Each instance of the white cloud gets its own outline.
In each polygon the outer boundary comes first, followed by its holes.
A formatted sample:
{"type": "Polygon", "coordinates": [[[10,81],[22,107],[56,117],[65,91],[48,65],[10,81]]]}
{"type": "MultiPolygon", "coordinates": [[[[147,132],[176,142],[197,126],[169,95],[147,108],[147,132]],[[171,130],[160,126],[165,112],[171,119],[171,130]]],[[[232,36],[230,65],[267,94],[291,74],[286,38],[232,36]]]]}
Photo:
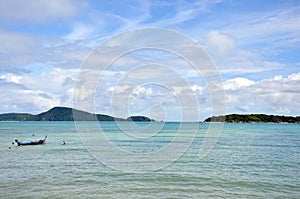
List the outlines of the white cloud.
{"type": "Polygon", "coordinates": [[[29,74],[23,75],[22,79],[20,80],[20,84],[21,84],[32,90],[42,90],[53,93],[62,93],[66,91],[65,89],[68,88],[73,87],[74,83],[74,79],[76,75],[77,71],[75,70],[63,70],[58,68],[54,68],[48,72],[44,72],[37,74],[29,74]]]}
{"type": "Polygon", "coordinates": [[[290,75],[286,77],[282,77],[281,75],[277,75],[272,78],[259,81],[255,82],[251,80],[244,78],[237,78],[228,80],[224,83],[224,87],[226,90],[226,100],[227,112],[260,113],[285,114],[299,115],[300,109],[300,73],[296,73],[290,75]]]}
{"type": "Polygon", "coordinates": [[[112,91],[117,94],[123,93],[129,89],[130,89],[130,86],[126,85],[120,85],[122,86],[117,86],[112,89],[112,87],[110,87],[110,90],[114,90],[112,91]]]}
{"type": "Polygon", "coordinates": [[[27,73],[31,72],[37,69],[31,66],[38,65],[55,65],[55,67],[66,68],[78,68],[82,62],[87,56],[91,49],[91,47],[87,46],[85,41],[79,42],[67,41],[57,37],[47,37],[31,35],[23,33],[14,32],[8,31],[0,31],[0,53],[1,57],[0,62],[0,73],[7,72],[20,74],[21,73],[27,73]]]}
{"type": "MultiPolygon", "coordinates": [[[[81,63],[87,56],[90,50],[105,39],[124,30],[151,25],[157,25],[161,27],[170,27],[190,35],[204,36],[202,41],[211,56],[216,63],[225,79],[227,74],[238,76],[223,83],[227,94],[228,112],[267,112],[294,114],[299,113],[299,86],[300,74],[296,73],[286,76],[291,73],[276,57],[264,58],[265,54],[277,54],[282,47],[291,47],[298,48],[300,30],[298,25],[300,21],[299,7],[261,12],[233,13],[219,20],[221,15],[211,13],[212,6],[220,2],[219,0],[161,2],[137,1],[133,3],[126,1],[118,2],[110,1],[97,3],[90,2],[94,7],[80,0],[76,1],[67,0],[51,1],[20,1],[13,0],[9,1],[0,1],[0,18],[1,26],[5,28],[0,31],[0,87],[8,91],[1,94],[1,112],[12,107],[18,108],[30,107],[35,111],[39,109],[56,105],[68,105],[72,100],[74,80],[81,63]],[[244,73],[256,73],[268,71],[268,75],[260,74],[255,81],[245,78],[244,73]],[[52,28],[49,24],[59,21],[60,28],[53,28],[52,32],[42,33],[45,28],[52,28]],[[269,78],[274,74],[273,69],[286,69],[285,73],[269,78]],[[21,102],[14,100],[16,96],[20,96],[21,102]],[[161,14],[161,9],[169,11],[161,14]],[[203,13],[209,13],[205,17],[203,13]],[[212,19],[207,22],[207,18],[212,19]]],[[[189,102],[191,93],[195,92],[201,105],[209,104],[209,94],[198,80],[200,75],[182,59],[175,56],[169,56],[167,52],[148,52],[142,51],[119,59],[105,72],[105,76],[98,89],[99,97],[96,105],[100,113],[104,110],[110,112],[110,99],[112,93],[118,94],[127,93],[130,89],[132,95],[136,95],[134,111],[142,110],[155,104],[164,105],[166,112],[178,110],[180,105],[176,104],[176,95],[182,96],[184,101],[189,102]],[[159,92],[152,87],[144,86],[132,91],[133,85],[151,81],[158,83],[168,83],[169,91],[159,92]],[[138,70],[132,69],[151,62],[171,66],[164,69],[155,69],[151,66],[138,70]],[[189,86],[176,82],[180,78],[189,82],[189,86]],[[129,81],[118,82],[122,77],[129,81]]],[[[94,90],[83,90],[82,99],[93,95],[94,90]]],[[[145,38],[153,35],[139,35],[137,44],[143,45],[145,38]]],[[[124,98],[120,97],[119,101],[120,105],[124,105],[124,98]]],[[[96,81],[94,77],[88,76],[87,81],[96,81]]],[[[114,54],[109,54],[103,59],[110,59],[114,54]]],[[[134,40],[125,40],[130,45],[134,40]]],[[[162,41],[162,47],[169,47],[162,41]]],[[[121,42],[113,45],[127,45],[121,42]]],[[[102,63],[95,60],[99,66],[102,63]]],[[[298,71],[296,65],[294,71],[298,71]]]]}
{"type": "Polygon", "coordinates": [[[22,76],[17,75],[10,73],[9,73],[5,75],[0,75],[0,79],[7,81],[5,82],[10,82],[14,83],[19,84],[21,79],[22,79],[22,76]]]}
{"type": "Polygon", "coordinates": [[[191,86],[191,90],[198,93],[199,94],[203,94],[205,88],[201,86],[195,84],[191,86]]]}
{"type": "Polygon", "coordinates": [[[0,106],[1,112],[24,112],[24,107],[26,107],[26,112],[35,113],[40,113],[40,112],[62,104],[59,98],[59,96],[51,95],[53,94],[46,92],[37,90],[33,90],[11,89],[9,91],[3,92],[0,93],[1,102],[2,102],[0,106]]]}
{"type": "Polygon", "coordinates": [[[65,36],[66,39],[69,40],[83,40],[87,38],[89,37],[87,36],[91,36],[91,34],[95,31],[95,27],[86,25],[84,24],[78,24],[74,25],[73,31],[65,36]]]}
{"type": "MultiPolygon", "coordinates": [[[[266,8],[252,12],[242,12],[236,11],[231,13],[220,15],[217,14],[213,15],[212,20],[206,21],[202,21],[196,26],[189,28],[189,34],[193,33],[194,36],[199,38],[200,43],[203,43],[211,56],[222,73],[231,74],[239,74],[265,72],[272,73],[271,70],[281,70],[285,72],[290,69],[289,74],[298,70],[288,68],[296,64],[293,63],[299,47],[300,24],[300,6],[292,6],[287,4],[280,6],[277,3],[278,9],[272,9],[266,8]],[[222,50],[228,45],[218,45],[217,34],[230,38],[234,41],[235,47],[222,50]],[[210,42],[210,46],[208,46],[208,36],[213,37],[215,33],[215,39],[210,42]],[[209,29],[215,31],[213,35],[211,31],[207,33],[209,29]],[[227,54],[220,52],[227,52],[227,54]]],[[[231,6],[236,7],[233,3],[231,6]]],[[[182,31],[186,30],[182,27],[182,31]]]]}
{"type": "Polygon", "coordinates": [[[60,105],[61,106],[72,106],[73,95],[74,79],[76,77],[77,71],[75,70],[63,70],[59,68],[53,68],[46,72],[26,73],[21,75],[17,75],[10,73],[0,75],[0,86],[1,90],[5,90],[5,92],[1,92],[0,98],[1,100],[0,112],[4,112],[19,111],[24,112],[24,110],[29,111],[37,112],[44,111],[49,108],[60,105]]]}
{"type": "Polygon", "coordinates": [[[235,79],[231,79],[224,82],[224,89],[227,90],[236,90],[242,87],[247,87],[255,84],[255,82],[246,78],[233,78],[235,79]]]}
{"type": "Polygon", "coordinates": [[[191,9],[187,10],[182,10],[177,13],[172,17],[164,22],[167,25],[172,25],[184,22],[189,20],[195,18],[195,17],[197,14],[198,10],[194,9],[191,9]]]}
{"type": "Polygon", "coordinates": [[[214,30],[207,33],[202,42],[203,42],[204,46],[208,53],[211,58],[218,67],[220,73],[227,74],[236,74],[255,73],[273,70],[276,69],[280,69],[285,65],[281,63],[274,61],[268,61],[264,60],[260,53],[256,51],[247,50],[240,48],[236,45],[236,40],[234,36],[224,33],[218,30],[214,30]]]}
{"type": "Polygon", "coordinates": [[[0,41],[1,43],[0,48],[0,52],[1,56],[0,65],[4,65],[9,66],[18,65],[30,62],[30,61],[35,59],[34,55],[35,55],[36,51],[41,49],[42,48],[38,46],[38,39],[28,35],[20,33],[5,31],[0,31],[0,41]]]}
{"type": "Polygon", "coordinates": [[[263,44],[263,48],[256,49],[259,51],[270,52],[278,51],[277,48],[282,48],[286,46],[295,46],[299,41],[300,28],[298,24],[300,23],[300,6],[293,6],[295,7],[284,8],[263,12],[255,12],[244,14],[236,13],[223,20],[231,22],[222,27],[222,31],[234,36],[238,42],[240,46],[263,44]]]}
{"type": "Polygon", "coordinates": [[[62,20],[69,19],[77,15],[81,9],[88,5],[82,1],[60,0],[50,0],[52,1],[44,0],[29,0],[25,1],[13,0],[8,1],[0,1],[0,21],[3,23],[11,23],[15,21],[20,21],[30,23],[48,23],[54,20],[62,20]]]}
{"type": "Polygon", "coordinates": [[[205,45],[210,53],[211,56],[216,57],[220,59],[228,58],[233,52],[235,50],[235,46],[236,46],[234,38],[228,35],[216,30],[213,30],[208,33],[205,39],[205,45]]]}
{"type": "Polygon", "coordinates": [[[290,80],[300,80],[300,73],[297,73],[289,75],[287,79],[290,80]]]}
{"type": "Polygon", "coordinates": [[[220,0],[203,0],[199,1],[192,2],[180,1],[175,1],[171,3],[162,2],[160,3],[155,4],[154,6],[160,6],[158,7],[166,6],[170,7],[170,10],[173,10],[175,7],[175,12],[170,18],[170,16],[166,19],[161,19],[157,22],[151,24],[152,26],[165,27],[177,25],[196,18],[199,14],[204,13],[208,13],[214,5],[218,4],[222,1],[220,0]]]}

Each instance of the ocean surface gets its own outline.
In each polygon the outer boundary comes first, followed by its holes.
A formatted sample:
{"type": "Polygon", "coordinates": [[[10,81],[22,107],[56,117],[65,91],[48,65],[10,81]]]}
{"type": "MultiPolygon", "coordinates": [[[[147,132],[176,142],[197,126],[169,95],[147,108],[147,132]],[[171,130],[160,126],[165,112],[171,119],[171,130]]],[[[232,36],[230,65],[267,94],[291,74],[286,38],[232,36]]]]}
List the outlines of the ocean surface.
{"type": "MultiPolygon", "coordinates": [[[[151,129],[157,132],[147,134],[147,127],[141,133],[124,121],[120,126],[113,122],[98,123],[94,122],[82,122],[83,127],[79,131],[74,122],[0,122],[0,198],[300,198],[300,124],[225,124],[217,143],[206,157],[200,159],[199,152],[210,124],[200,123],[195,130],[195,123],[186,125],[178,132],[182,123],[152,123],[151,129]],[[11,143],[16,139],[23,140],[31,140],[43,138],[46,134],[48,137],[45,145],[17,147],[11,143]],[[170,160],[163,153],[163,148],[173,146],[170,160]],[[144,155],[153,154],[145,159],[140,158],[144,155]],[[125,157],[121,154],[132,154],[125,157]]],[[[148,126],[147,122],[139,125],[148,126]]]]}

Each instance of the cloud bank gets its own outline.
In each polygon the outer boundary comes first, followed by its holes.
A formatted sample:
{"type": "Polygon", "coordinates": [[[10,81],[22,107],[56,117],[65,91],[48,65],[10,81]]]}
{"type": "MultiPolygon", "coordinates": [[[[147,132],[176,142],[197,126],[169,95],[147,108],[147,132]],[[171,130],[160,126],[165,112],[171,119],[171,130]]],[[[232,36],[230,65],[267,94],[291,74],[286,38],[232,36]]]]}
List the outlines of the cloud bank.
{"type": "MultiPolygon", "coordinates": [[[[157,27],[173,29],[186,35],[202,45],[216,64],[222,77],[226,96],[226,112],[231,113],[257,113],[299,115],[299,92],[299,64],[300,6],[298,1],[280,2],[273,2],[271,8],[268,2],[261,2],[261,6],[254,7],[246,2],[238,3],[218,0],[214,1],[197,1],[193,2],[185,1],[124,1],[120,2],[79,0],[39,1],[32,0],[23,2],[13,0],[0,2],[0,112],[26,112],[37,113],[56,106],[72,106],[74,87],[81,64],[86,60],[90,52],[101,43],[122,32],[136,28],[151,27],[157,27]]],[[[171,66],[179,74],[190,83],[189,89],[183,86],[174,88],[173,93],[156,85],[141,85],[131,93],[129,113],[150,115],[155,109],[162,114],[156,114],[157,119],[174,120],[179,118],[179,107],[174,96],[175,93],[193,92],[197,96],[200,110],[202,114],[200,121],[211,114],[211,105],[210,96],[203,78],[184,60],[166,52],[158,51],[138,51],[122,58],[108,68],[102,83],[95,91],[87,91],[86,96],[91,92],[96,92],[97,102],[95,110],[100,113],[113,114],[111,108],[111,98],[113,93],[123,93],[129,85],[115,85],[119,80],[136,67],[153,62],[171,66]]],[[[155,79],[172,78],[167,76],[164,71],[150,71],[131,78],[151,77],[155,79]]]]}

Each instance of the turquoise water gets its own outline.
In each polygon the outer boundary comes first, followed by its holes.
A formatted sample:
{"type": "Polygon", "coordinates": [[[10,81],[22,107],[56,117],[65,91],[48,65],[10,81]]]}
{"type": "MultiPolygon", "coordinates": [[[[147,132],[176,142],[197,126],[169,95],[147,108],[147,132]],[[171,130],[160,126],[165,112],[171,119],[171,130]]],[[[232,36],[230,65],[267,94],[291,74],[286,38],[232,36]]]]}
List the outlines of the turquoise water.
{"type": "MultiPolygon", "coordinates": [[[[300,124],[225,124],[218,142],[208,156],[203,159],[199,159],[199,151],[209,124],[200,124],[196,131],[196,136],[186,152],[167,166],[156,171],[143,173],[130,173],[112,169],[110,165],[95,158],[82,143],[79,135],[73,122],[0,122],[0,198],[38,198],[42,197],[55,198],[209,198],[300,198],[300,124]],[[24,140],[44,137],[45,135],[49,135],[45,145],[16,147],[11,144],[14,139],[24,140]],[[66,145],[61,144],[64,139],[66,145]]],[[[115,123],[106,122],[101,124],[103,131],[110,141],[121,150],[139,154],[148,153],[160,153],[160,149],[172,142],[181,123],[165,123],[159,134],[152,135],[146,138],[135,139],[124,134],[115,123]]],[[[187,125],[182,140],[189,138],[192,134],[194,125],[187,125]]],[[[86,122],[85,130],[98,134],[97,130],[92,123],[86,122]]],[[[127,164],[128,168],[141,162],[129,160],[125,161],[121,158],[118,163],[127,164]]],[[[161,159],[148,160],[149,165],[164,161],[161,159]]],[[[102,153],[111,153],[111,159],[116,158],[114,152],[107,150],[102,153]]],[[[127,131],[136,131],[128,127],[127,131]]],[[[154,125],[161,126],[162,122],[154,125]]]]}

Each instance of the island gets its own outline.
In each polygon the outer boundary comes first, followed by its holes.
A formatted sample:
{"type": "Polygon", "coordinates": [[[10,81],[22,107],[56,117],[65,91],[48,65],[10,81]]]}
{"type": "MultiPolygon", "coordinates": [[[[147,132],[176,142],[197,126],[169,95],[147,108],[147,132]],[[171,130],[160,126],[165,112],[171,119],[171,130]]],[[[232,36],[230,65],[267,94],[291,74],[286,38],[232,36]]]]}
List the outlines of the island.
{"type": "Polygon", "coordinates": [[[144,116],[131,116],[127,118],[126,121],[143,122],[154,122],[155,120],[149,118],[144,116]]]}
{"type": "Polygon", "coordinates": [[[227,114],[229,115],[221,116],[213,116],[208,118],[203,121],[206,122],[218,122],[237,123],[284,123],[300,123],[300,116],[292,117],[294,116],[285,116],[275,115],[257,114],[227,114]]]}
{"type": "MultiPolygon", "coordinates": [[[[75,121],[113,121],[136,122],[156,122],[155,120],[148,117],[142,116],[130,116],[127,118],[123,118],[115,117],[103,114],[95,114],[80,110],[72,108],[66,107],[54,107],[54,108],[36,115],[28,113],[6,113],[0,114],[0,121],[75,121]]],[[[216,122],[239,123],[296,123],[300,123],[300,116],[292,116],[257,114],[227,114],[229,115],[217,116],[213,116],[208,118],[203,121],[206,122],[216,122]]]]}
{"type": "Polygon", "coordinates": [[[0,121],[75,121],[73,120],[80,121],[119,121],[142,122],[155,122],[155,120],[149,118],[144,116],[131,116],[125,119],[125,118],[112,117],[112,116],[101,114],[95,114],[80,110],[74,109],[75,108],[63,107],[54,107],[54,108],[36,115],[28,113],[8,113],[0,114],[0,121]],[[76,116],[74,119],[74,115],[76,116]]]}

